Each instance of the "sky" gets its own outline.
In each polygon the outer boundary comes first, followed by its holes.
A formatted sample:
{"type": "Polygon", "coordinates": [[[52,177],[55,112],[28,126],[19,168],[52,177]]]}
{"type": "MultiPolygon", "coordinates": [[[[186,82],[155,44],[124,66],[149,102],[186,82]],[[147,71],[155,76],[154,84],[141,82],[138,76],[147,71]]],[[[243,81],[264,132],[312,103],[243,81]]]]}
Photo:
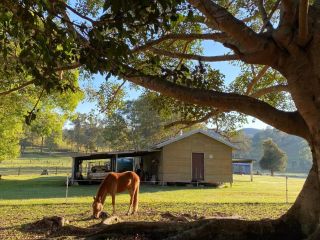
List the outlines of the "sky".
{"type": "MultiPolygon", "coordinates": [[[[239,67],[229,62],[215,62],[210,64],[214,69],[219,69],[221,73],[225,75],[225,81],[226,85],[233,81],[241,71],[239,67]]],[[[204,41],[203,43],[204,55],[209,56],[223,55],[228,53],[228,49],[224,48],[220,43],[216,43],[211,41],[204,41]]],[[[255,118],[248,116],[248,123],[241,127],[248,128],[254,128],[265,129],[268,125],[261,121],[255,118]]],[[[82,113],[87,113],[91,111],[96,109],[95,103],[93,103],[86,101],[84,101],[78,105],[76,111],[82,113]]],[[[98,88],[99,84],[105,81],[105,76],[100,75],[96,73],[92,82],[94,88],[98,88]]],[[[128,91],[127,100],[131,100],[135,99],[139,97],[140,92],[136,90],[130,90],[128,86],[130,85],[126,83],[128,91]]],[[[85,83],[80,83],[83,87],[85,83]]]]}

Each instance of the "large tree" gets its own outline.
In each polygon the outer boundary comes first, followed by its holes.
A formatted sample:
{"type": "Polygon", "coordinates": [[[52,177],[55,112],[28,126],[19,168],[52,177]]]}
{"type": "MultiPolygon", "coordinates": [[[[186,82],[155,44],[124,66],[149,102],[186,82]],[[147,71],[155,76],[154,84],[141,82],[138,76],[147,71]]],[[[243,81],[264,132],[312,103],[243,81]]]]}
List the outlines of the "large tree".
{"type": "Polygon", "coordinates": [[[279,148],[277,144],[272,141],[272,139],[266,139],[263,143],[263,150],[264,152],[262,157],[259,163],[262,169],[269,170],[271,174],[271,176],[273,176],[275,171],[282,171],[286,169],[287,161],[287,157],[286,153],[279,148]]]}
{"type": "MultiPolygon", "coordinates": [[[[117,0],[77,1],[75,5],[61,0],[2,0],[0,4],[0,29],[1,50],[3,57],[10,62],[14,61],[16,70],[28,72],[32,78],[21,81],[19,86],[10,87],[0,95],[22,88],[29,84],[43,86],[46,91],[73,89],[72,82],[60,80],[67,70],[80,67],[91,73],[111,74],[122,79],[190,104],[197,108],[205,109],[199,119],[204,119],[215,113],[235,111],[255,117],[285,132],[302,137],[307,140],[311,148],[313,157],[313,165],[303,188],[292,208],[277,221],[270,225],[262,225],[260,233],[269,234],[279,234],[284,229],[292,229],[290,239],[299,238],[303,235],[319,238],[320,200],[320,83],[319,79],[320,75],[320,1],[294,0],[247,1],[235,0],[155,0],[151,1],[135,0],[121,1],[117,0]],[[217,72],[203,62],[228,61],[240,61],[244,67],[244,74],[237,79],[234,85],[226,86],[217,72]],[[231,53],[220,56],[201,56],[201,40],[208,44],[221,43],[231,53]],[[291,98],[294,104],[280,104],[286,97],[291,98]]],[[[198,227],[197,234],[188,236],[217,236],[211,231],[205,231],[211,227],[194,225],[198,227]]],[[[255,228],[247,227],[247,231],[251,231],[256,235],[255,228]]],[[[254,223],[244,223],[246,227],[254,223]]]]}

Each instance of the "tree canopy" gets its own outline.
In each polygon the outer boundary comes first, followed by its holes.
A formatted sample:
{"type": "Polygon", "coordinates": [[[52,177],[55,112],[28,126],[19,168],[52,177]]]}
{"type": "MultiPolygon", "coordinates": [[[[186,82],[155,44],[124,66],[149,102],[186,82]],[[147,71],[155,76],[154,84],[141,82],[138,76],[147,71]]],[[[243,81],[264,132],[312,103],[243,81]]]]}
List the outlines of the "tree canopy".
{"type": "MultiPolygon", "coordinates": [[[[260,39],[259,45],[263,44],[263,38],[277,23],[279,2],[271,1],[264,5],[253,1],[249,3],[238,1],[234,4],[224,1],[210,2],[160,0],[162,1],[134,1],[130,2],[108,1],[79,1],[67,3],[59,0],[51,1],[34,0],[32,1],[14,1],[9,5],[4,2],[2,6],[3,42],[2,46],[5,59],[10,59],[20,69],[29,74],[29,81],[22,81],[20,87],[30,84],[43,86],[47,92],[58,90],[75,89],[74,82],[61,78],[71,69],[82,67],[86,72],[106,74],[107,79],[112,75],[162,93],[160,100],[166,103],[165,109],[171,106],[183,112],[180,122],[186,125],[197,122],[220,119],[220,124],[231,118],[244,121],[241,115],[226,115],[222,113],[234,110],[255,116],[279,128],[277,121],[270,122],[273,115],[281,115],[289,121],[291,115],[296,118],[295,114],[285,114],[281,111],[272,109],[270,105],[283,109],[288,108],[285,79],[274,69],[253,64],[264,64],[256,61],[249,65],[242,65],[243,72],[230,86],[224,85],[224,77],[207,63],[218,61],[241,60],[246,63],[240,49],[246,47],[251,48],[245,42],[250,39],[247,34],[252,33],[252,41],[260,39]],[[219,56],[203,56],[202,41],[220,42],[232,52],[219,56]],[[234,25],[242,28],[245,33],[241,37],[241,41],[236,41],[236,32],[225,28],[225,23],[218,28],[214,20],[216,13],[230,11],[224,18],[234,25]],[[240,99],[237,106],[223,99],[229,96],[240,99]],[[214,13],[209,18],[205,9],[199,5],[208,6],[214,13]],[[267,117],[260,109],[272,111],[272,115],[267,117]],[[244,19],[244,23],[238,22],[234,15],[239,19],[244,19]],[[179,98],[178,102],[168,97],[179,98]],[[240,97],[247,94],[252,97],[240,97]],[[269,104],[261,103],[257,98],[269,104]],[[260,32],[260,37],[253,32],[260,32]],[[15,45],[10,44],[14,38],[15,45]],[[230,95],[222,95],[225,91],[230,95]],[[263,14],[258,13],[263,8],[263,14]],[[245,106],[251,104],[251,109],[245,106]]],[[[110,82],[99,89],[99,102],[104,110],[108,106],[108,101],[112,98],[111,105],[115,105],[117,99],[109,96],[119,92],[121,84],[111,86],[110,82]],[[109,97],[103,97],[105,92],[109,97]]]]}
{"type": "Polygon", "coordinates": [[[272,177],[275,171],[283,171],[286,169],[287,163],[287,157],[286,153],[279,148],[277,144],[272,141],[272,139],[268,139],[263,142],[263,155],[259,163],[262,169],[269,170],[270,170],[272,177]]]}
{"type": "MultiPolygon", "coordinates": [[[[248,0],[155,0],[151,1],[139,0],[120,1],[116,0],[78,0],[69,2],[62,0],[1,0],[0,5],[0,45],[1,59],[5,64],[1,65],[2,91],[0,95],[5,96],[17,91],[22,91],[31,85],[39,87],[48,94],[70,90],[75,91],[77,87],[73,78],[66,77],[76,68],[87,74],[102,73],[108,79],[113,76],[159,93],[164,96],[186,104],[187,121],[201,121],[223,112],[237,112],[253,116],[287,133],[299,136],[307,140],[312,150],[313,164],[305,185],[293,207],[280,219],[293,229],[306,236],[311,236],[318,240],[320,234],[317,230],[320,217],[320,187],[319,183],[320,149],[320,56],[320,1],[296,0],[248,0]],[[224,78],[211,63],[218,61],[235,61],[243,68],[243,72],[229,85],[225,83],[224,78]],[[203,42],[207,42],[211,46],[222,44],[226,50],[224,55],[206,55],[202,50],[203,42]]],[[[37,113],[31,111],[28,116],[33,119],[37,113]]]]}

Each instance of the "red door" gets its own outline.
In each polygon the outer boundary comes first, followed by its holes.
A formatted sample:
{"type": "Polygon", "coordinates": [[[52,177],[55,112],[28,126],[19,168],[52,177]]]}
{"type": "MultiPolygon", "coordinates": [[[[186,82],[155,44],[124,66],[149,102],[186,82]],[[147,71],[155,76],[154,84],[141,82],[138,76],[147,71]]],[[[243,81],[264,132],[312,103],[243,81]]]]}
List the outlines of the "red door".
{"type": "Polygon", "coordinates": [[[203,181],[204,179],[204,153],[192,153],[192,181],[203,181]]]}

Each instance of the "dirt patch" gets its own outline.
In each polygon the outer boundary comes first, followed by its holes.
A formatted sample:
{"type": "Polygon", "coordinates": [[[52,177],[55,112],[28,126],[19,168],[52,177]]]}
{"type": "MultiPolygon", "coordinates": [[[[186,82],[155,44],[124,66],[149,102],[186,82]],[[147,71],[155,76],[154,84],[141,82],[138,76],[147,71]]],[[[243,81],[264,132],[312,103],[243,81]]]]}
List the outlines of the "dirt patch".
{"type": "Polygon", "coordinates": [[[28,232],[43,233],[50,234],[58,230],[70,222],[63,217],[55,216],[51,216],[53,217],[45,217],[42,219],[32,223],[27,224],[22,227],[23,229],[24,230],[28,232]]]}
{"type": "Polygon", "coordinates": [[[120,217],[116,216],[112,216],[110,217],[109,217],[105,219],[100,223],[103,224],[108,225],[112,224],[115,224],[123,221],[120,217]]]}
{"type": "Polygon", "coordinates": [[[161,217],[170,221],[181,222],[187,222],[199,220],[205,219],[205,217],[203,216],[193,215],[193,216],[190,214],[173,214],[169,212],[164,212],[166,213],[161,214],[161,217]]]}
{"type": "Polygon", "coordinates": [[[189,222],[202,220],[207,219],[241,219],[241,217],[237,215],[234,215],[230,216],[226,214],[220,213],[219,212],[214,215],[216,216],[209,216],[211,217],[206,216],[202,216],[196,215],[198,214],[192,215],[187,213],[181,214],[175,214],[168,212],[166,212],[161,214],[161,217],[166,220],[170,221],[179,222],[189,222]]]}
{"type": "MultiPolygon", "coordinates": [[[[220,219],[240,218],[236,216],[226,216],[226,214],[220,213],[216,213],[216,216],[203,216],[196,214],[183,213],[181,214],[169,212],[159,213],[160,221],[152,222],[139,221],[143,215],[139,216],[139,214],[127,216],[126,215],[116,216],[111,216],[106,213],[102,213],[99,224],[98,222],[90,216],[90,217],[78,219],[71,218],[70,221],[63,217],[58,216],[46,217],[40,220],[24,225],[21,230],[24,232],[42,236],[43,238],[62,237],[66,237],[76,239],[83,237],[91,237],[95,238],[99,233],[107,231],[107,235],[109,239],[134,239],[139,240],[152,239],[163,234],[170,236],[192,228],[200,222],[213,220],[213,218],[220,219]],[[94,225],[84,227],[76,226],[81,221],[88,221],[94,225]],[[173,221],[176,224],[172,224],[173,221]]],[[[82,217],[87,214],[81,214],[82,217]]]]}
{"type": "MultiPolygon", "coordinates": [[[[121,218],[117,216],[111,216],[107,217],[108,214],[101,215],[104,217],[100,223],[91,226],[86,228],[79,227],[71,225],[69,221],[63,217],[58,216],[46,217],[40,220],[30,223],[23,225],[21,229],[24,232],[39,234],[43,234],[47,237],[66,236],[78,236],[83,235],[92,234],[102,229],[106,226],[109,226],[113,224],[122,222],[121,218]]],[[[143,238],[137,237],[138,240],[143,238]]],[[[92,219],[91,217],[87,219],[92,219]]]]}

